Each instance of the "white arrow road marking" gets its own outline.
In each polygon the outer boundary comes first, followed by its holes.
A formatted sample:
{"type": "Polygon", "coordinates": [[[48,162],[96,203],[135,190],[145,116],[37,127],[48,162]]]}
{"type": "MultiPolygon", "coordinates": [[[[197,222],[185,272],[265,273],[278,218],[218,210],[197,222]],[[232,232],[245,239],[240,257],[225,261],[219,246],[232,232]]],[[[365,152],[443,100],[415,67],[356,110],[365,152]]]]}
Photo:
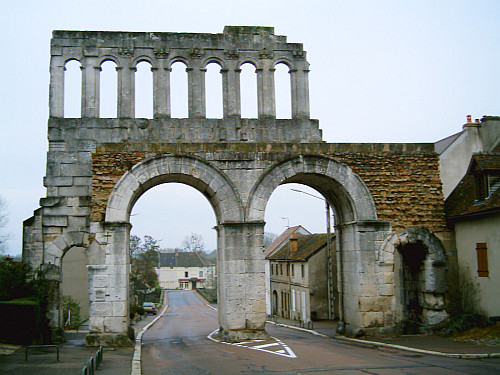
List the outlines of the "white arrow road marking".
{"type": "Polygon", "coordinates": [[[218,333],[218,329],[208,335],[207,338],[215,342],[221,343],[234,346],[242,347],[254,350],[256,350],[278,355],[290,358],[297,358],[293,351],[282,341],[274,337],[268,340],[253,340],[245,342],[235,343],[230,343],[218,340],[214,337],[218,333]]]}

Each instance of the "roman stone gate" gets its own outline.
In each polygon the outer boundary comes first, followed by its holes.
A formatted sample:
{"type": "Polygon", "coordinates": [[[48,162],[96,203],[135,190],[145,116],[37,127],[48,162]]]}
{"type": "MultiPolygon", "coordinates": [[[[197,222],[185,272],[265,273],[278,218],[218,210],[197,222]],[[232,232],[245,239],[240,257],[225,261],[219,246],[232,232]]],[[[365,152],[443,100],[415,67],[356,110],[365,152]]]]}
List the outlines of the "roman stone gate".
{"type": "Polygon", "coordinates": [[[35,267],[44,268],[54,285],[48,316],[56,336],[61,327],[60,290],[62,258],[69,249],[77,247],[86,254],[89,285],[90,325],[87,343],[128,344],[129,242],[131,209],[141,194],[158,184],[176,182],[187,184],[205,195],[216,213],[218,238],[219,319],[221,338],[234,341],[265,336],[265,279],[263,252],[264,215],[269,197],[277,186],[288,183],[301,183],[314,188],[326,198],[335,211],[336,252],[339,316],[350,336],[361,332],[381,334],[400,330],[410,319],[419,330],[430,329],[445,318],[445,272],[450,251],[442,246],[449,237],[445,224],[437,155],[432,144],[332,144],[323,141],[318,121],[309,119],[308,66],[302,44],[288,43],[285,36],[274,35],[274,28],[226,26],[222,34],[54,31],[51,43],[49,145],[45,183],[47,194],[32,217],[24,222],[23,260],[35,267]],[[140,61],[150,63],[152,72],[154,118],[135,118],[135,70],[140,61]],[[81,118],[65,118],[63,111],[65,66],[74,59],[81,65],[81,118]],[[176,62],[185,63],[188,77],[188,118],[171,118],[170,66],[176,62]],[[99,107],[101,65],[108,61],[114,62],[117,72],[117,118],[101,118],[99,107]],[[208,63],[218,63],[222,77],[223,119],[209,119],[205,114],[205,71],[208,63]],[[255,66],[258,98],[258,118],[241,118],[239,68],[245,63],[255,66]],[[278,63],[288,65],[290,76],[292,119],[277,119],[275,113],[274,69],[278,63]]]}

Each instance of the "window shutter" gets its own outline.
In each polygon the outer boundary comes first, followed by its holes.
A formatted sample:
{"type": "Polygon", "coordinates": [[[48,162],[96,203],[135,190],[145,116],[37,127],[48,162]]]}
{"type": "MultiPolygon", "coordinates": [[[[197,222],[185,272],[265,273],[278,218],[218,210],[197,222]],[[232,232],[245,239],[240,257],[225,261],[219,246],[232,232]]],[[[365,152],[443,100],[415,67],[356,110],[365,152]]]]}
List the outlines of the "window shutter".
{"type": "Polygon", "coordinates": [[[487,244],[485,243],[477,243],[476,246],[477,257],[478,277],[488,277],[489,275],[488,265],[487,248],[487,244]]]}

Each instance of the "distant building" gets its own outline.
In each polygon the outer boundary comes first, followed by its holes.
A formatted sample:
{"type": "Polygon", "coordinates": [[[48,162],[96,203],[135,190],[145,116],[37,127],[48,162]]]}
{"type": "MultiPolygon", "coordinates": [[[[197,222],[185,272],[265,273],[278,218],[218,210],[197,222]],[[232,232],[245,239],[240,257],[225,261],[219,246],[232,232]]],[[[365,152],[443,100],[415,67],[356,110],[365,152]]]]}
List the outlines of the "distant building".
{"type": "Polygon", "coordinates": [[[296,238],[302,235],[312,234],[300,225],[297,226],[289,227],[270,244],[265,250],[265,255],[266,259],[265,266],[265,272],[266,306],[266,312],[268,316],[272,314],[271,304],[270,279],[270,262],[267,258],[278,250],[287,243],[287,242],[294,234],[296,238]]]}
{"type": "Polygon", "coordinates": [[[167,289],[192,289],[210,287],[215,287],[215,265],[210,263],[200,252],[180,252],[176,251],[173,253],[160,253],[159,262],[159,266],[157,269],[160,287],[167,289]]]}
{"type": "Polygon", "coordinates": [[[329,315],[328,309],[327,238],[327,234],[314,234],[295,237],[293,235],[277,250],[267,257],[270,267],[271,311],[273,315],[305,322],[318,319],[328,319],[329,315]]]}

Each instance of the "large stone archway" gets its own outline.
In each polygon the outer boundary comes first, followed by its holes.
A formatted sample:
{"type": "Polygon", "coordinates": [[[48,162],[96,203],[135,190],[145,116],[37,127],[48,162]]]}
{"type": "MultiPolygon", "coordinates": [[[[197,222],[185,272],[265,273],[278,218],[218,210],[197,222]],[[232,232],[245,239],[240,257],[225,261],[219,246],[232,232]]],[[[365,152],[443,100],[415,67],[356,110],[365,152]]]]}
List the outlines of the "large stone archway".
{"type": "Polygon", "coordinates": [[[379,313],[382,317],[391,311],[381,307],[386,300],[385,296],[381,296],[375,282],[378,270],[375,263],[376,251],[379,245],[379,239],[388,235],[391,230],[390,222],[377,220],[376,206],[371,194],[363,181],[349,166],[325,155],[309,155],[305,154],[281,161],[264,173],[252,191],[248,211],[249,218],[255,220],[263,219],[266,205],[272,193],[277,186],[288,183],[300,183],[315,189],[323,195],[335,212],[336,242],[337,254],[332,254],[336,259],[339,313],[343,329],[350,335],[356,335],[362,332],[372,331],[384,326],[384,320],[377,318],[373,319],[374,313],[379,313]],[[370,308],[359,309],[368,300],[373,304],[370,308]]]}
{"type": "MultiPolygon", "coordinates": [[[[54,285],[59,285],[61,257],[69,246],[82,246],[87,258],[91,323],[89,343],[128,344],[128,251],[130,210],[141,194],[159,183],[178,182],[190,185],[205,195],[216,213],[218,236],[219,319],[221,337],[232,341],[265,336],[264,255],[263,251],[264,213],[269,196],[278,185],[291,182],[303,183],[317,189],[335,209],[339,263],[342,267],[338,282],[347,334],[354,335],[362,331],[377,334],[389,332],[395,328],[394,270],[379,259],[387,251],[383,241],[394,232],[399,233],[409,228],[424,226],[443,239],[449,237],[445,224],[438,160],[433,144],[337,144],[323,142],[318,120],[310,120],[308,79],[309,67],[302,44],[289,42],[269,27],[227,26],[221,34],[204,34],[54,31],[51,45],[50,87],[47,166],[44,184],[48,191],[33,216],[24,222],[23,261],[34,267],[52,268],[54,285]],[[118,118],[99,118],[100,62],[112,57],[118,66],[118,118]],[[64,118],[64,63],[73,59],[80,61],[82,68],[82,118],[64,118]],[[136,63],[148,60],[153,67],[153,119],[135,118],[134,95],[136,63]],[[174,61],[184,61],[188,67],[188,118],[171,118],[170,67],[174,61]],[[224,115],[222,119],[205,118],[205,66],[212,60],[221,65],[224,115]],[[241,118],[239,73],[241,64],[252,61],[257,67],[258,119],[241,118]],[[290,69],[292,119],[277,119],[275,111],[274,65],[284,61],[290,69]]],[[[55,291],[48,314],[54,332],[60,331],[60,296],[55,291]]]]}

